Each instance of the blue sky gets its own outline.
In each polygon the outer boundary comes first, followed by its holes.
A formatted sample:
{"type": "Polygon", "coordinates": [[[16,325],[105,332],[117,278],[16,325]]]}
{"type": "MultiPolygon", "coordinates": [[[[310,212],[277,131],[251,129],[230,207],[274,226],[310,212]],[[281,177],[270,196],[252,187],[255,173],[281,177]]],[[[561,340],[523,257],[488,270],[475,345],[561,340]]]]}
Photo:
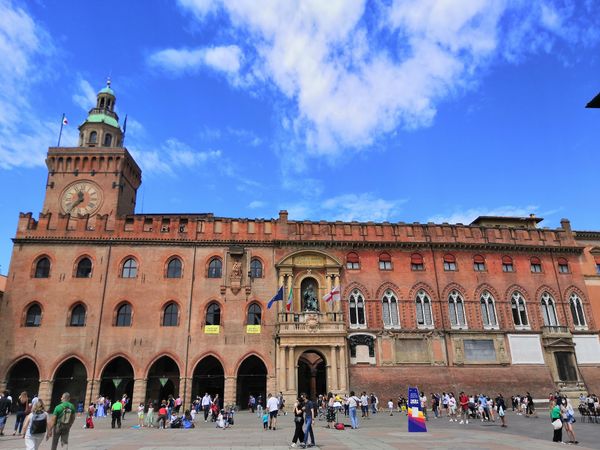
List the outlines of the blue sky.
{"type": "Polygon", "coordinates": [[[291,219],[469,222],[479,214],[534,214],[546,218],[542,225],[556,227],[562,217],[570,218],[575,229],[600,229],[597,184],[600,155],[600,110],[584,110],[584,105],[600,91],[600,0],[510,0],[336,1],[230,1],[205,0],[101,1],[0,0],[0,203],[0,273],[7,272],[19,211],[41,212],[46,178],[44,159],[48,146],[55,145],[62,112],[70,119],[62,144],[75,144],[78,127],[110,74],[120,117],[129,116],[126,144],[143,169],[143,183],[138,195],[137,212],[206,212],[235,217],[276,217],[279,209],[288,209],[291,219]]]}

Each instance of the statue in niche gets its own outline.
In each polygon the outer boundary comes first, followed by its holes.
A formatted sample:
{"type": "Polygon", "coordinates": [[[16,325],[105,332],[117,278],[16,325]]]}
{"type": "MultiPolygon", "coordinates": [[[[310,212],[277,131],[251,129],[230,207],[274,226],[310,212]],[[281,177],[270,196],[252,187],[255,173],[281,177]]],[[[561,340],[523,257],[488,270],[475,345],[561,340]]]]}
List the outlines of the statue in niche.
{"type": "Polygon", "coordinates": [[[231,278],[236,279],[237,279],[241,278],[242,272],[241,267],[241,263],[236,261],[233,265],[232,268],[231,274],[231,278]]]}
{"type": "Polygon", "coordinates": [[[303,310],[309,312],[314,312],[318,311],[318,300],[315,293],[314,280],[308,279],[306,284],[306,288],[303,291],[303,310]]]}

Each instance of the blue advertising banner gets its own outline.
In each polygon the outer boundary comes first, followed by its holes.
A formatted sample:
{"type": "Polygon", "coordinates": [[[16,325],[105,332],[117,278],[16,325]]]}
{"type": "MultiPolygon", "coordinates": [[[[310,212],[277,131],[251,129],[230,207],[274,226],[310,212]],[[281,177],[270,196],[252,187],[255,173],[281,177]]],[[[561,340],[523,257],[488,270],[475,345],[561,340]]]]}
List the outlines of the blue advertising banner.
{"type": "Polygon", "coordinates": [[[427,432],[426,426],[425,419],[421,405],[418,388],[409,387],[408,392],[408,432],[427,432]]]}

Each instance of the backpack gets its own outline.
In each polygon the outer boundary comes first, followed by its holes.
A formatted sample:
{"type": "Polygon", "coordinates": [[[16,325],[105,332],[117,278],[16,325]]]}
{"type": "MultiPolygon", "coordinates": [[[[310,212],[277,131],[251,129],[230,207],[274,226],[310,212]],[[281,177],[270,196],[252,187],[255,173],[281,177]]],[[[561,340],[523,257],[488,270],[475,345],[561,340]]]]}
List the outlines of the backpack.
{"type": "Polygon", "coordinates": [[[30,433],[33,434],[38,434],[45,433],[47,429],[47,418],[45,412],[35,413],[32,415],[30,433]]]}
{"type": "Polygon", "coordinates": [[[342,423],[336,423],[334,426],[336,430],[343,430],[345,429],[345,425],[342,423]]]}
{"type": "Polygon", "coordinates": [[[62,413],[57,419],[57,424],[59,428],[63,429],[67,429],[70,427],[71,423],[71,416],[73,412],[70,407],[65,407],[62,413]]]}

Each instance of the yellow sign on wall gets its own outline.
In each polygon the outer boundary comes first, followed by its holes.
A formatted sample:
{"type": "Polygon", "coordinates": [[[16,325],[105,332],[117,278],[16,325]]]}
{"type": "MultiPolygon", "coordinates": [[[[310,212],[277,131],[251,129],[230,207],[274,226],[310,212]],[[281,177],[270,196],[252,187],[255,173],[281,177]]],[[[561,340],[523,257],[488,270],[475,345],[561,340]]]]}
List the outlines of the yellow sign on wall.
{"type": "Polygon", "coordinates": [[[261,325],[247,325],[246,328],[246,333],[249,334],[260,334],[261,332],[261,325]]]}
{"type": "Polygon", "coordinates": [[[204,333],[207,334],[219,334],[220,332],[220,325],[205,325],[204,329],[204,333]]]}

